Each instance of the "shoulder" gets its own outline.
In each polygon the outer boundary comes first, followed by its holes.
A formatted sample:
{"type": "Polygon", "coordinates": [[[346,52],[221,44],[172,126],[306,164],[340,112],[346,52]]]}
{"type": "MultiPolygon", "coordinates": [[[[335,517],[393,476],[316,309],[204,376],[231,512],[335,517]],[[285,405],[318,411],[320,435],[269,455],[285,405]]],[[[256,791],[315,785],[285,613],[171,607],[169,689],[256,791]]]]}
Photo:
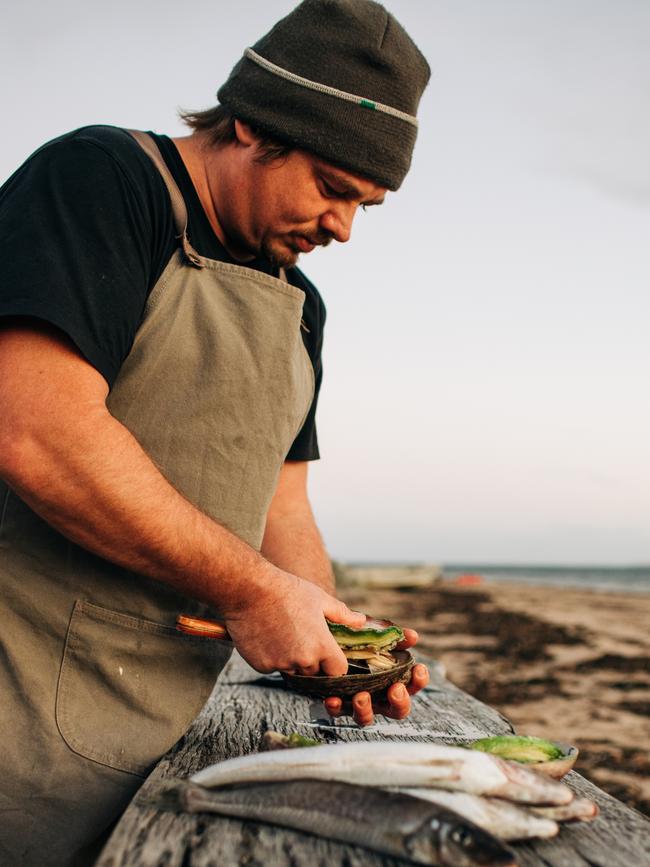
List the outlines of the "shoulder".
{"type": "Polygon", "coordinates": [[[127,130],[117,127],[94,125],[80,128],[51,140],[34,152],[8,181],[3,192],[10,192],[12,187],[21,182],[43,182],[51,185],[51,189],[70,189],[73,194],[85,188],[100,195],[107,191],[119,191],[119,186],[126,195],[161,203],[166,192],[162,178],[149,158],[127,130]],[[117,179],[118,190],[114,188],[117,179]]]}
{"type": "Polygon", "coordinates": [[[63,159],[72,154],[87,153],[89,158],[94,158],[99,161],[107,157],[130,170],[148,166],[151,162],[131,134],[124,128],[105,125],[93,125],[79,128],[50,140],[39,148],[30,159],[63,159]]]}

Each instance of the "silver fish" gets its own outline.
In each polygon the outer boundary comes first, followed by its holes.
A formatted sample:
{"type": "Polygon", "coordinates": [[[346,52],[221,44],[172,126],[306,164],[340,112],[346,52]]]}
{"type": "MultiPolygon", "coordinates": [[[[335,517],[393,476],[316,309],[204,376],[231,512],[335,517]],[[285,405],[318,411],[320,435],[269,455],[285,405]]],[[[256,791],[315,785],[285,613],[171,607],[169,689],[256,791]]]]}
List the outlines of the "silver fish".
{"type": "Polygon", "coordinates": [[[177,781],[164,785],[154,794],[144,794],[138,799],[140,804],[169,810],[195,813],[206,812],[242,819],[263,822],[313,834],[324,838],[357,845],[385,855],[396,856],[410,863],[438,867],[518,867],[516,857],[501,841],[449,810],[407,795],[331,781],[303,780],[249,785],[226,789],[207,789],[189,782],[177,781]]]}
{"type": "Polygon", "coordinates": [[[573,798],[573,793],[567,786],[515,763],[504,761],[487,753],[432,743],[410,743],[389,741],[371,742],[351,742],[251,754],[223,761],[208,767],[192,776],[192,781],[209,788],[232,784],[309,779],[335,780],[368,786],[399,787],[431,787],[491,795],[523,803],[558,805],[569,803],[573,798]]]}
{"type": "Polygon", "coordinates": [[[537,838],[551,838],[560,831],[556,821],[546,815],[544,811],[565,810],[567,807],[553,808],[532,808],[511,803],[500,799],[432,788],[401,788],[402,792],[431,802],[447,808],[457,813],[484,830],[505,841],[513,841],[537,838]],[[534,811],[539,810],[540,815],[536,815],[534,811]]]}

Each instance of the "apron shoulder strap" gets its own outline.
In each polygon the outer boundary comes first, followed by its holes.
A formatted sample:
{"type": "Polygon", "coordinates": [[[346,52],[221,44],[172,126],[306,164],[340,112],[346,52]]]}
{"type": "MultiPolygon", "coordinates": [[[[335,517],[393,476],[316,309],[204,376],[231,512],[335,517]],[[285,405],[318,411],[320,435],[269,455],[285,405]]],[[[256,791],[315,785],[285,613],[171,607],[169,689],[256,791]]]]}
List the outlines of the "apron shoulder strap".
{"type": "Polygon", "coordinates": [[[142,131],[129,129],[127,131],[138,143],[152,161],[160,173],[170,196],[175,227],[184,255],[191,264],[197,267],[204,267],[201,258],[191,245],[187,236],[188,217],[185,202],[178,186],[164,160],[156,143],[150,135],[142,131]]]}

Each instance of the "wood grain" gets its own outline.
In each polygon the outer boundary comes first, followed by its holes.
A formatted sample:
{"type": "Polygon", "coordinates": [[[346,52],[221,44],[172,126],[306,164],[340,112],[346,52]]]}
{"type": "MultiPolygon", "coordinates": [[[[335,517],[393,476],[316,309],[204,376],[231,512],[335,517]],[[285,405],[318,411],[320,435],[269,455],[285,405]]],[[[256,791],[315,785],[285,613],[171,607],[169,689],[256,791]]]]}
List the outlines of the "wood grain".
{"type": "MultiPolygon", "coordinates": [[[[293,731],[331,741],[352,741],[386,739],[457,743],[484,736],[513,732],[512,726],[502,715],[453,686],[433,664],[430,685],[414,699],[411,717],[400,723],[380,717],[376,726],[360,730],[346,719],[331,725],[310,699],[285,689],[280,679],[261,677],[235,654],[221,676],[208,703],[185,736],[163,757],[141,789],[140,798],[166,778],[188,776],[211,763],[257,750],[263,733],[270,728],[287,734],[293,731]],[[311,720],[322,718],[328,725],[320,727],[311,720]]],[[[136,797],[120,820],[95,867],[232,867],[236,865],[280,867],[399,867],[403,862],[374,854],[364,849],[333,842],[297,832],[253,822],[243,822],[210,815],[179,815],[140,806],[136,797]]],[[[594,822],[562,826],[560,835],[552,840],[513,845],[522,867],[650,867],[650,821],[597,788],[573,771],[565,780],[576,792],[597,802],[602,813],[594,822]]]]}

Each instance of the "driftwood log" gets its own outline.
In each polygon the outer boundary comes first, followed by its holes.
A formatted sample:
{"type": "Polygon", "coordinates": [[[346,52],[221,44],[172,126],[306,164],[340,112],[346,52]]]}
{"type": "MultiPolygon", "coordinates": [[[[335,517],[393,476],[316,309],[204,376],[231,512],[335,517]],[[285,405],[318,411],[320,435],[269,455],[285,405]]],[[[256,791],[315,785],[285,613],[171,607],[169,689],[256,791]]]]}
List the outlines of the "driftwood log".
{"type": "MultiPolygon", "coordinates": [[[[384,739],[432,741],[453,744],[484,736],[513,732],[511,724],[502,715],[453,686],[434,664],[430,684],[414,701],[412,715],[402,723],[379,717],[375,726],[361,730],[346,719],[329,721],[321,704],[285,689],[279,677],[261,677],[236,654],[222,674],[209,701],[189,731],[159,763],[146,781],[141,793],[172,777],[185,777],[214,762],[257,750],[264,731],[271,729],[287,734],[294,731],[328,741],[352,741],[384,739]]],[[[282,828],[207,815],[180,815],[139,806],[136,798],[121,818],[95,867],[262,867],[401,867],[404,862],[372,853],[362,848],[333,842],[282,828]]],[[[565,780],[575,792],[597,802],[602,814],[593,822],[562,826],[557,838],[512,845],[523,867],[650,867],[650,820],[602,791],[572,771],[565,780]]]]}

